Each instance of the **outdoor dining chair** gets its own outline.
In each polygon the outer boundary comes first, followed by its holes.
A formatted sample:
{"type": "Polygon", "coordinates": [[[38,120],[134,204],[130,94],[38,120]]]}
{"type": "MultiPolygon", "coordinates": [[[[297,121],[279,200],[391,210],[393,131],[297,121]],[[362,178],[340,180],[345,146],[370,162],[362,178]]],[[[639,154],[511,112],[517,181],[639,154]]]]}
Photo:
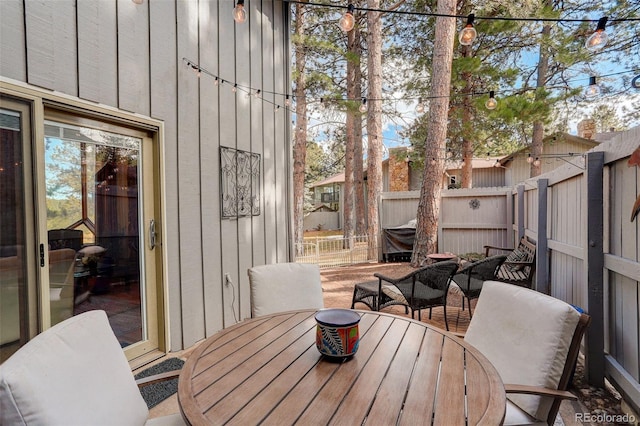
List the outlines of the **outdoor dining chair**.
{"type": "Polygon", "coordinates": [[[444,313],[445,325],[448,331],[448,325],[446,311],[447,292],[453,275],[458,268],[458,263],[454,261],[444,261],[425,266],[399,278],[392,278],[379,273],[373,275],[378,278],[378,294],[384,294],[410,309],[413,319],[417,310],[419,319],[421,321],[421,310],[430,308],[429,318],[431,318],[431,307],[444,306],[444,313]]]}
{"type": "Polygon", "coordinates": [[[500,374],[507,393],[507,406],[504,425],[554,424],[562,399],[578,399],[566,390],[577,359],[582,337],[591,320],[588,315],[579,313],[574,307],[556,298],[525,288],[495,281],[485,281],[472,319],[464,338],[486,356],[500,374]]]}
{"type": "Polygon", "coordinates": [[[507,258],[507,255],[496,255],[467,264],[455,274],[452,280],[463,293],[462,304],[462,308],[464,311],[465,303],[465,297],[468,303],[469,314],[472,318],[471,305],[471,300],[478,298],[482,290],[484,282],[488,280],[495,280],[498,271],[507,258]]]}
{"type": "Polygon", "coordinates": [[[104,311],[94,310],[70,318],[35,336],[0,366],[0,425],[145,425],[184,425],[180,413],[148,420],[149,410],[139,390],[139,386],[176,378],[179,372],[166,373],[141,379],[136,382],[120,344],[114,334],[104,311]]]}
{"type": "Polygon", "coordinates": [[[278,263],[274,264],[255,266],[247,270],[249,276],[252,317],[260,316],[292,310],[305,309],[320,309],[324,306],[319,265],[298,263],[278,263]]]}

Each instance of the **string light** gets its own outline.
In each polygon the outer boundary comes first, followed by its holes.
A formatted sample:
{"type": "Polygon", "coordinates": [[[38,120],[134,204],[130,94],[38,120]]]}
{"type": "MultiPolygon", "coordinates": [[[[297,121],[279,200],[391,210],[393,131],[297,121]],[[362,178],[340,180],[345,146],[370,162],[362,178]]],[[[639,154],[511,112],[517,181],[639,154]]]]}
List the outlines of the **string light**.
{"type": "Polygon", "coordinates": [[[418,103],[415,108],[415,112],[419,114],[420,114],[424,113],[425,109],[425,107],[423,103],[421,96],[418,101],[418,103]]]}
{"type": "Polygon", "coordinates": [[[532,164],[534,160],[532,156],[531,157],[531,153],[529,153],[527,159],[526,158],[527,163],[532,164]]]}
{"type": "Polygon", "coordinates": [[[359,110],[361,113],[365,113],[367,111],[367,107],[366,102],[367,104],[367,100],[366,98],[362,98],[362,102],[360,106],[359,105],[359,110]]]}
{"type": "Polygon", "coordinates": [[[260,98],[261,92],[261,90],[259,89],[257,89],[254,95],[255,98],[260,98]]]}
{"type": "Polygon", "coordinates": [[[494,110],[497,106],[497,101],[494,96],[494,91],[490,91],[489,94],[489,98],[485,103],[485,107],[489,110],[494,110]]]}
{"type": "Polygon", "coordinates": [[[537,158],[533,161],[533,165],[537,167],[540,166],[541,162],[539,158],[540,157],[535,157],[537,158]]]}
{"type": "Polygon", "coordinates": [[[247,17],[245,8],[244,7],[244,0],[237,0],[237,4],[233,10],[233,17],[235,22],[240,24],[245,22],[247,17]]]}
{"type": "Polygon", "coordinates": [[[237,92],[237,87],[238,87],[237,83],[234,83],[234,85],[232,89],[232,92],[235,93],[237,92]]]}
{"type": "Polygon", "coordinates": [[[470,46],[477,37],[477,32],[474,27],[473,24],[475,17],[473,13],[468,15],[467,22],[464,28],[460,31],[458,40],[460,44],[466,46],[470,46]]]}
{"type": "Polygon", "coordinates": [[[603,17],[599,19],[596,30],[585,42],[585,46],[589,51],[593,52],[597,51],[601,49],[606,45],[608,41],[608,37],[605,31],[606,24],[609,17],[603,17]]]}
{"type": "Polygon", "coordinates": [[[585,89],[584,96],[588,99],[593,99],[599,96],[601,92],[601,88],[597,85],[595,76],[591,76],[589,82],[589,86],[585,89]]]}
{"type": "Polygon", "coordinates": [[[345,32],[349,32],[354,28],[355,24],[355,19],[353,14],[355,9],[353,4],[349,3],[347,7],[347,10],[341,18],[339,22],[340,28],[345,32]]]}
{"type": "Polygon", "coordinates": [[[290,95],[289,97],[288,93],[285,98],[285,102],[284,102],[287,107],[291,105],[290,95]]]}

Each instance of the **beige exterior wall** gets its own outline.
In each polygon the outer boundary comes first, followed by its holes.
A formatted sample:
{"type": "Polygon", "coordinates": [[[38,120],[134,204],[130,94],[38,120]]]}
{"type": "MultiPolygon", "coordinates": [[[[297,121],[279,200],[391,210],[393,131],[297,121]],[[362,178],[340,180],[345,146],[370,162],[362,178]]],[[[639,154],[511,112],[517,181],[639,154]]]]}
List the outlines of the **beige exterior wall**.
{"type": "Polygon", "coordinates": [[[182,349],[250,315],[250,303],[247,270],[251,265],[288,261],[290,257],[290,116],[284,107],[274,112],[274,103],[284,105],[284,94],[289,93],[288,4],[278,0],[247,1],[248,17],[246,24],[236,25],[232,18],[233,1],[214,1],[148,0],[139,5],[129,0],[106,1],[102,0],[22,1],[0,1],[0,77],[9,82],[20,82],[162,121],[164,126],[162,175],[164,195],[163,251],[170,345],[171,350],[182,349]],[[232,220],[221,220],[219,154],[220,145],[261,154],[261,214],[232,220]],[[199,78],[184,65],[185,57],[228,82],[216,87],[213,78],[203,72],[199,78]],[[230,82],[262,90],[265,101],[232,92],[230,82]],[[228,273],[234,288],[222,285],[224,275],[228,273]]]}
{"type": "MultiPolygon", "coordinates": [[[[566,141],[560,141],[556,142],[549,142],[545,143],[543,152],[546,157],[541,158],[542,173],[546,173],[568,163],[563,160],[572,160],[567,157],[557,158],[551,158],[548,156],[563,154],[576,153],[576,158],[580,157],[583,153],[592,148],[595,144],[589,146],[581,143],[566,141]]],[[[530,178],[530,165],[527,161],[527,156],[524,152],[522,155],[517,155],[509,164],[505,174],[505,185],[510,186],[515,185],[530,178]]]]}

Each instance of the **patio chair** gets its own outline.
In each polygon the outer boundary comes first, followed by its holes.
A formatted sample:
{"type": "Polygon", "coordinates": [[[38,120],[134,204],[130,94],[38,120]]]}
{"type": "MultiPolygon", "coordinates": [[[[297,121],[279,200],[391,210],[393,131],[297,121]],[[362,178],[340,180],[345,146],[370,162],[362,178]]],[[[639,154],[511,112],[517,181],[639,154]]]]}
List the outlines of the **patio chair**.
{"type": "Polygon", "coordinates": [[[464,311],[465,303],[465,298],[467,299],[470,317],[472,317],[471,304],[471,300],[478,298],[483,287],[483,283],[488,280],[495,280],[498,271],[507,258],[507,255],[496,255],[467,264],[455,274],[452,280],[463,294],[462,301],[462,308],[464,311]]]}
{"type": "Polygon", "coordinates": [[[448,331],[448,325],[446,311],[446,304],[447,294],[452,277],[458,268],[458,263],[454,261],[446,261],[432,264],[416,270],[404,276],[397,278],[392,278],[379,273],[373,275],[379,279],[378,286],[378,294],[383,294],[410,309],[412,318],[415,318],[415,311],[418,311],[418,319],[421,320],[421,310],[429,307],[429,318],[431,318],[431,308],[438,306],[444,306],[444,313],[445,325],[448,331]]]}
{"type": "MultiPolygon", "coordinates": [[[[149,412],[121,347],[112,330],[105,312],[95,310],[72,317],[37,335],[0,366],[0,424],[11,424],[102,425],[137,425],[150,424],[173,425],[184,424],[180,414],[161,417],[147,421],[149,412]]],[[[177,377],[178,371],[140,379],[138,385],[144,385],[177,377]]]]}
{"type": "Polygon", "coordinates": [[[320,309],[324,306],[319,265],[296,263],[278,263],[268,265],[254,266],[248,270],[250,289],[252,317],[261,316],[284,311],[303,309],[320,309]]]}
{"type": "Polygon", "coordinates": [[[562,399],[577,399],[574,395],[566,391],[577,359],[582,337],[591,320],[588,315],[582,314],[565,302],[532,290],[496,281],[486,281],[476,307],[475,313],[464,338],[486,356],[500,374],[507,393],[506,425],[544,424],[553,425],[562,399]]]}

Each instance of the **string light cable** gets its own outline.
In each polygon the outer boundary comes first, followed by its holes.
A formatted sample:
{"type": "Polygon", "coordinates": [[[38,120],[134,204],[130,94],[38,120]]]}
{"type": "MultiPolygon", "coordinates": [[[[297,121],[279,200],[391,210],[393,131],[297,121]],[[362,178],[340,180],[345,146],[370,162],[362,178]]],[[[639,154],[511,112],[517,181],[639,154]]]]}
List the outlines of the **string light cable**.
{"type": "MultiPolygon", "coordinates": [[[[589,23],[598,23],[604,18],[594,19],[566,18],[534,17],[519,17],[497,16],[480,16],[474,15],[475,20],[515,21],[528,22],[566,22],[589,23]]],[[[353,7],[354,10],[365,12],[375,12],[387,14],[394,14],[420,16],[435,17],[442,17],[468,20],[469,15],[443,14],[432,12],[411,11],[403,10],[389,10],[376,8],[358,7],[353,7]]],[[[310,6],[343,9],[349,8],[349,3],[339,4],[331,3],[309,2],[301,0],[284,0],[284,2],[295,4],[301,4],[310,6]]],[[[625,22],[640,21],[640,18],[609,18],[604,23],[619,22],[625,22]]]]}
{"type": "MultiPolygon", "coordinates": [[[[490,100],[488,108],[497,104],[494,95],[511,96],[537,90],[535,86],[510,89],[478,91],[467,93],[454,93],[449,95],[435,96],[423,96],[399,98],[394,97],[370,98],[323,97],[307,99],[307,104],[318,103],[326,107],[328,104],[342,102],[358,102],[362,113],[366,111],[367,103],[371,101],[390,102],[417,102],[422,105],[418,110],[424,111],[424,101],[442,98],[450,98],[477,97],[488,95],[490,100]]],[[[204,74],[214,78],[214,85],[219,86],[226,84],[231,85],[233,91],[239,91],[273,105],[276,111],[282,110],[293,111],[290,107],[294,96],[288,93],[282,93],[246,86],[223,78],[207,70],[188,58],[182,57],[185,64],[199,77],[204,74]],[[284,98],[282,104],[268,99],[263,95],[271,95],[284,98]]],[[[630,73],[639,73],[640,69],[630,69],[597,76],[598,79],[630,73]]],[[[632,81],[631,86],[636,89],[640,87],[640,76],[636,76],[632,81]]],[[[564,83],[572,83],[584,81],[584,77],[568,80],[564,83]]],[[[593,83],[595,76],[589,76],[589,86],[593,83]]]]}

